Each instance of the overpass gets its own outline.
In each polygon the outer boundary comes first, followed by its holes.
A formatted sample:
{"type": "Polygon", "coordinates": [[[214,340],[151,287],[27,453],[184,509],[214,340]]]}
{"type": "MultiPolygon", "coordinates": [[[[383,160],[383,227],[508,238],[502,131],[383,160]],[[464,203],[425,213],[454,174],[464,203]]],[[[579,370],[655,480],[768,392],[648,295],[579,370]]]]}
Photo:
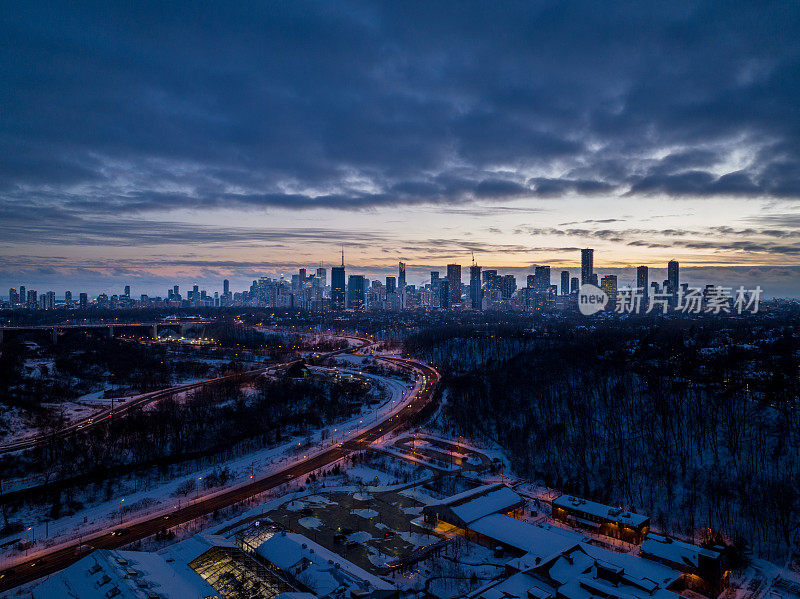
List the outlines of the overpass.
{"type": "Polygon", "coordinates": [[[113,337],[116,330],[122,330],[142,329],[147,330],[154,339],[158,339],[158,331],[165,328],[176,329],[182,336],[188,330],[216,322],[212,320],[194,319],[177,319],[147,322],[123,322],[115,321],[71,323],[36,325],[0,326],[0,343],[4,342],[4,332],[50,332],[53,344],[57,343],[59,331],[76,330],[90,331],[105,330],[108,337],[113,337]]]}

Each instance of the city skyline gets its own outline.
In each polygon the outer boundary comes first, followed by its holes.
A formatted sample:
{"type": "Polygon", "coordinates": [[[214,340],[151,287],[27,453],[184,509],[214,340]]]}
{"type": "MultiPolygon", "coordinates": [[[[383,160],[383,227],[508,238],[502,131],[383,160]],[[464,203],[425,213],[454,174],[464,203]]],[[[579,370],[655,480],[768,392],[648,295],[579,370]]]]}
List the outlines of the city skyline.
{"type": "MultiPolygon", "coordinates": [[[[594,267],[594,248],[581,248],[578,271],[561,270],[554,282],[550,265],[534,265],[533,272],[524,275],[521,286],[515,273],[498,273],[498,269],[479,265],[472,253],[468,274],[459,263],[447,263],[444,277],[439,270],[431,270],[417,283],[406,281],[407,262],[397,262],[397,275],[385,275],[385,281],[348,270],[343,246],[340,264],[331,268],[329,280],[327,267],[298,268],[296,273],[274,277],[260,275],[242,289],[232,289],[228,278],[221,281],[221,289],[210,280],[210,289],[202,288],[196,280],[191,286],[171,285],[163,297],[157,290],[132,293],[130,284],[125,284],[121,295],[109,289],[91,296],[83,289],[77,292],[81,301],[74,301],[72,290],[64,290],[60,296],[53,289],[46,292],[24,285],[9,288],[8,306],[47,309],[56,307],[83,308],[97,304],[102,307],[112,300],[112,307],[145,307],[152,302],[179,302],[186,306],[207,307],[261,305],[316,311],[375,308],[392,311],[421,308],[481,310],[499,308],[501,298],[506,307],[527,310],[575,308],[576,294],[584,284],[602,288],[614,305],[618,292],[628,294],[637,289],[645,305],[658,293],[671,295],[670,306],[674,307],[688,291],[716,288],[731,294],[736,289],[745,290],[745,285],[726,286],[717,281],[684,280],[681,276],[681,267],[678,261],[670,260],[666,266],[664,279],[658,279],[659,269],[643,265],[636,267],[633,280],[594,267]],[[556,299],[568,295],[572,296],[572,303],[556,299]],[[264,285],[278,286],[270,295],[264,285]],[[457,278],[459,286],[451,285],[457,278]],[[429,293],[424,298],[417,293],[429,293]]],[[[780,296],[764,294],[760,284],[755,284],[759,295],[767,298],[780,296]]]]}
{"type": "Polygon", "coordinates": [[[378,5],[358,3],[316,11],[290,5],[257,9],[207,7],[168,11],[155,7],[111,5],[102,12],[42,3],[18,8],[1,27],[13,46],[2,66],[4,79],[0,213],[0,289],[26,281],[39,287],[64,287],[66,280],[100,291],[108,280],[130,280],[143,289],[161,288],[167,280],[243,279],[318,264],[347,243],[350,262],[367,275],[385,276],[395,259],[409,263],[409,275],[448,263],[468,264],[473,250],[481,263],[522,274],[535,264],[570,265],[574,250],[591,245],[598,251],[597,267],[622,276],[621,269],[679,260],[685,269],[704,268],[702,278],[735,285],[745,278],[776,295],[800,296],[800,131],[797,122],[800,15],[796,4],[713,7],[679,3],[648,10],[586,4],[507,6],[378,5]]]}

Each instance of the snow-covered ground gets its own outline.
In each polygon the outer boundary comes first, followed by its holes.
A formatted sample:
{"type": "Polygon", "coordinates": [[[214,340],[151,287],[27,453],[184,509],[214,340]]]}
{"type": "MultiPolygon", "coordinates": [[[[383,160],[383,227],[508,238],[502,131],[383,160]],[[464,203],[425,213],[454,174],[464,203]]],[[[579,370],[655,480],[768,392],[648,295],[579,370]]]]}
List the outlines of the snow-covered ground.
{"type": "MultiPolygon", "coordinates": [[[[15,519],[32,528],[36,541],[35,550],[27,552],[29,557],[47,549],[104,534],[111,527],[128,525],[138,520],[169,512],[201,497],[206,497],[279,471],[302,459],[321,452],[356,435],[376,422],[387,418],[404,407],[413,395],[405,381],[365,374],[363,375],[386,386],[389,391],[387,399],[380,405],[373,407],[364,407],[360,413],[347,420],[309,434],[298,435],[276,447],[260,450],[229,461],[224,464],[231,473],[231,479],[225,487],[194,491],[185,496],[175,496],[178,488],[192,481],[204,479],[218,467],[214,463],[186,475],[160,483],[133,479],[122,482],[122,487],[109,500],[101,500],[76,512],[53,521],[46,521],[47,506],[40,506],[15,514],[15,519]],[[144,506],[140,509],[124,511],[120,521],[120,506],[144,506]]],[[[8,568],[27,557],[13,545],[0,549],[0,558],[8,568]]],[[[0,539],[0,545],[15,538],[20,535],[11,535],[0,539]]],[[[419,388],[419,380],[414,386],[414,392],[419,388]]]]}

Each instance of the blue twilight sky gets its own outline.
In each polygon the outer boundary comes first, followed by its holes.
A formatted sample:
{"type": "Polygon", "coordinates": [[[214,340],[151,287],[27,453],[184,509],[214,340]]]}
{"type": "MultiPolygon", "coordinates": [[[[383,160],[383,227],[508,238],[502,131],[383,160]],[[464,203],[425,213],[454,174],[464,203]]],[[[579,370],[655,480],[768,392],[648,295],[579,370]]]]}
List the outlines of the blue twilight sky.
{"type": "Polygon", "coordinates": [[[662,269],[668,259],[680,259],[685,281],[762,285],[768,295],[800,295],[800,4],[796,2],[590,2],[192,2],[2,3],[0,41],[0,295],[10,286],[116,292],[129,283],[135,293],[161,294],[173,283],[219,289],[225,276],[237,290],[253,278],[335,263],[343,243],[350,272],[385,276],[400,258],[408,262],[411,284],[454,261],[469,265],[473,250],[478,263],[523,276],[537,263],[576,270],[580,247],[594,247],[596,270],[630,280],[638,263],[662,269]]]}

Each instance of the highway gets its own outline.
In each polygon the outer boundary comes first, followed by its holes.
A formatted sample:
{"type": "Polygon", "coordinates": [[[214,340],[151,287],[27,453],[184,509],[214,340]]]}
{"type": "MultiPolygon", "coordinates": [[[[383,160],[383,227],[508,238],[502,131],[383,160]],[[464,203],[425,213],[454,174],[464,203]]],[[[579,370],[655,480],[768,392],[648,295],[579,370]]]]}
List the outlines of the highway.
{"type": "MultiPolygon", "coordinates": [[[[166,515],[159,515],[124,527],[124,534],[114,536],[113,531],[86,538],[80,542],[39,554],[0,573],[0,591],[7,590],[63,569],[87,554],[86,545],[99,549],[115,549],[155,534],[164,528],[172,528],[276,488],[293,479],[307,475],[313,471],[329,466],[351,453],[365,448],[388,433],[404,426],[429,403],[433,396],[440,375],[434,368],[410,359],[385,357],[390,361],[420,376],[421,384],[415,386],[414,394],[404,406],[373,426],[337,445],[267,476],[213,496],[199,499],[166,515]]],[[[336,352],[353,351],[356,347],[336,352]]]]}
{"type": "MultiPolygon", "coordinates": [[[[238,377],[244,380],[258,376],[269,370],[286,368],[299,360],[276,364],[272,364],[252,370],[175,386],[139,395],[119,402],[114,409],[108,408],[94,415],[73,422],[56,432],[46,435],[30,437],[9,443],[0,445],[0,455],[33,448],[37,445],[53,441],[104,423],[112,418],[117,417],[135,408],[140,408],[154,402],[176,394],[192,390],[206,385],[220,382],[238,377]]],[[[329,357],[357,349],[351,347],[320,354],[322,358],[329,357]]],[[[363,343],[361,347],[372,343],[369,339],[347,335],[331,335],[348,339],[355,339],[363,343]]]]}

